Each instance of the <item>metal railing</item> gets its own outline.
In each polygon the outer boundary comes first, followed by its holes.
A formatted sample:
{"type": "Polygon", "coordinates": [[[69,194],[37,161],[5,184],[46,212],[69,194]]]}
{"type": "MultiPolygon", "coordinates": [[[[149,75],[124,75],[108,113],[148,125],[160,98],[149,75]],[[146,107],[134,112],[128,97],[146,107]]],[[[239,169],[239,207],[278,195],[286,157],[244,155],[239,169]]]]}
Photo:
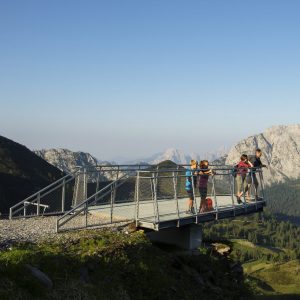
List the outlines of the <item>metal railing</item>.
{"type": "Polygon", "coordinates": [[[136,197],[135,216],[136,226],[140,225],[153,224],[153,229],[158,229],[160,224],[172,220],[177,220],[177,226],[180,226],[182,220],[187,218],[194,217],[197,224],[201,216],[213,214],[216,219],[221,218],[225,212],[231,212],[234,217],[237,211],[246,214],[248,210],[253,211],[253,209],[258,210],[260,204],[265,201],[264,194],[264,183],[261,169],[249,169],[246,174],[240,175],[235,173],[232,167],[212,167],[214,173],[209,180],[207,188],[207,198],[210,198],[213,204],[212,207],[200,210],[201,201],[200,192],[197,185],[194,180],[190,180],[192,184],[192,192],[194,196],[193,204],[194,210],[192,213],[187,211],[187,206],[188,194],[185,188],[185,182],[192,177],[198,179],[200,170],[193,170],[193,176],[185,174],[186,170],[180,170],[138,171],[136,178],[136,197]],[[239,191],[243,193],[239,199],[237,196],[237,178],[242,184],[239,191]]]}
{"type": "Polygon", "coordinates": [[[209,177],[207,188],[207,198],[211,198],[212,206],[199,210],[203,205],[203,198],[201,203],[200,191],[196,182],[199,178],[200,169],[194,170],[190,176],[185,165],[168,164],[158,165],[137,164],[139,165],[100,165],[93,169],[80,168],[76,173],[67,175],[10,208],[10,218],[38,216],[54,214],[62,214],[57,220],[57,232],[67,230],[101,226],[126,221],[135,221],[137,226],[147,227],[158,230],[165,223],[171,220],[176,221],[176,226],[184,225],[187,219],[194,218],[194,222],[198,223],[203,220],[203,216],[213,215],[215,219],[223,218],[225,213],[230,212],[230,216],[258,211],[265,200],[264,195],[264,189],[263,174],[261,169],[249,169],[244,176],[246,181],[238,181],[243,192],[240,203],[236,201],[237,181],[234,175],[234,168],[230,166],[209,166],[213,171],[214,175],[209,177]],[[194,197],[193,204],[194,212],[187,212],[187,206],[188,194],[185,187],[186,181],[190,179],[192,183],[192,190],[194,197]]]}
{"type": "Polygon", "coordinates": [[[40,201],[51,202],[50,196],[54,193],[56,193],[55,198],[55,213],[61,213],[65,211],[66,190],[66,186],[75,178],[76,174],[68,174],[63,177],[42,189],[18,203],[11,207],[9,211],[9,219],[20,217],[38,216],[48,214],[47,210],[50,206],[50,204],[41,203],[40,201]],[[42,212],[40,211],[42,207],[42,212]]]}
{"type": "Polygon", "coordinates": [[[239,204],[235,195],[237,192],[236,181],[232,167],[213,167],[214,175],[209,178],[207,196],[212,202],[212,207],[199,211],[201,205],[200,192],[195,181],[191,179],[194,198],[193,204],[195,209],[193,213],[186,212],[186,203],[189,197],[185,188],[186,180],[193,178],[199,179],[199,170],[194,170],[192,176],[186,174],[187,170],[178,166],[174,169],[137,170],[133,173],[123,175],[83,201],[57,220],[57,232],[68,230],[103,226],[110,224],[127,221],[135,221],[137,226],[151,228],[157,230],[170,220],[178,222],[176,226],[184,225],[187,219],[194,218],[195,223],[200,223],[202,216],[213,215],[215,219],[223,218],[225,213],[230,212],[230,216],[257,211],[264,200],[263,191],[264,187],[261,170],[250,170],[244,176],[243,195],[239,204]],[[254,177],[259,181],[257,191],[254,184],[254,177]]]}
{"type": "Polygon", "coordinates": [[[124,219],[114,219],[114,208],[116,204],[116,195],[119,188],[124,185],[130,176],[128,174],[124,174],[119,178],[109,184],[89,197],[84,201],[73,208],[62,216],[57,219],[56,227],[56,231],[59,232],[64,231],[70,229],[81,229],[91,227],[96,227],[114,223],[124,221],[124,219]],[[93,210],[100,211],[103,206],[106,210],[106,215],[101,218],[100,216],[94,218],[92,214],[89,213],[93,210]]]}
{"type": "MultiPolygon", "coordinates": [[[[78,204],[86,200],[88,196],[92,195],[111,182],[117,179],[124,174],[128,174],[135,175],[137,171],[151,168],[157,170],[162,166],[158,165],[141,164],[127,165],[119,165],[101,164],[91,168],[78,167],[78,170],[72,174],[68,174],[23,200],[12,206],[9,211],[9,218],[32,217],[48,215],[62,214],[78,204]]],[[[180,167],[184,167],[186,165],[180,165],[180,167]]],[[[169,165],[165,165],[162,167],[166,167],[169,165]]]]}

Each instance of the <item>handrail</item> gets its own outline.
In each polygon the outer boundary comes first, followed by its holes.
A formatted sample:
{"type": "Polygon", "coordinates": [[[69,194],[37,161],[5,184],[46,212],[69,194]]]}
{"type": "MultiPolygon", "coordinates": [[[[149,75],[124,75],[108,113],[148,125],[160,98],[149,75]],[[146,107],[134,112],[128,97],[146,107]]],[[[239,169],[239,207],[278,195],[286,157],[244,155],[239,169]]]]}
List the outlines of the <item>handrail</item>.
{"type": "MultiPolygon", "coordinates": [[[[86,203],[90,200],[96,196],[100,193],[101,193],[105,190],[112,186],[115,182],[119,181],[125,177],[129,176],[126,174],[124,174],[124,175],[120,177],[120,178],[115,181],[114,181],[107,185],[103,188],[94,194],[89,197],[84,201],[80,203],[70,210],[64,215],[66,215],[73,212],[81,206],[86,203]]],[[[59,219],[63,218],[63,216],[62,215],[59,219]]]]}
{"type": "MultiPolygon", "coordinates": [[[[38,191],[31,195],[25,199],[17,203],[11,207],[10,206],[9,213],[9,219],[12,219],[15,214],[21,211],[24,207],[25,203],[35,203],[37,200],[37,198],[41,198],[49,194],[55,190],[61,187],[76,177],[76,173],[69,173],[52,183],[38,191]]],[[[40,204],[37,206],[41,206],[40,204]]]]}
{"type": "Polygon", "coordinates": [[[35,193],[31,195],[25,199],[19,202],[10,208],[13,209],[15,208],[26,201],[28,201],[32,198],[33,198],[39,194],[40,194],[44,191],[60,182],[61,181],[62,181],[68,177],[69,176],[73,176],[72,174],[68,174],[54,182],[40,190],[35,193]]]}
{"type": "MultiPolygon", "coordinates": [[[[151,173],[151,170],[146,170],[146,168],[156,168],[156,170],[163,170],[168,167],[175,167],[174,164],[167,165],[153,164],[132,164],[124,165],[120,164],[122,165],[97,165],[90,169],[87,166],[86,170],[90,173],[95,173],[102,169],[106,171],[124,172],[145,171],[150,171],[151,173]]],[[[176,164],[177,168],[180,167],[184,168],[189,167],[190,167],[190,164],[176,164]]],[[[210,164],[211,167],[217,167],[222,166],[224,165],[214,164],[210,164]]],[[[232,168],[235,166],[233,165],[228,165],[228,168],[232,168]]]]}
{"type": "Polygon", "coordinates": [[[124,175],[107,185],[103,188],[87,198],[86,200],[80,203],[67,212],[63,215],[57,219],[56,226],[56,230],[58,233],[60,227],[62,226],[82,212],[85,211],[87,212],[88,208],[88,203],[93,199],[95,200],[91,203],[101,200],[104,197],[111,192],[113,186],[118,187],[117,183],[124,179],[126,179],[130,176],[128,174],[124,174],[124,175]],[[66,220],[62,222],[61,222],[65,217],[69,217],[70,218],[66,220]],[[96,197],[100,194],[104,194],[99,197],[96,197]]]}

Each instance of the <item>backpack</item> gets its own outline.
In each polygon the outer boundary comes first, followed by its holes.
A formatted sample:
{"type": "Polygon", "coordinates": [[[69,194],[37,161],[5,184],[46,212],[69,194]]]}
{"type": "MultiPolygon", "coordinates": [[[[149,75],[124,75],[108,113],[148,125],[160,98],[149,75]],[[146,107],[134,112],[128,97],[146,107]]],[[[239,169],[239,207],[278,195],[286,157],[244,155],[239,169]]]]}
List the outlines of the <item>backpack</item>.
{"type": "Polygon", "coordinates": [[[206,201],[207,210],[210,211],[214,210],[213,205],[213,200],[211,198],[207,198],[206,201]]]}

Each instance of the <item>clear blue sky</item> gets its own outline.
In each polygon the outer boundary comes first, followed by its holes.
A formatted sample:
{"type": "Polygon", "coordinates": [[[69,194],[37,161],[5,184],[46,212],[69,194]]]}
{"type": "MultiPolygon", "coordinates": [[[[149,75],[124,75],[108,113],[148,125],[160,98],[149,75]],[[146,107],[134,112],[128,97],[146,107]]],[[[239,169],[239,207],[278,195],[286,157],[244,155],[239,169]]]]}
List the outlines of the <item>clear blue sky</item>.
{"type": "Polygon", "coordinates": [[[45,0],[27,1],[0,0],[0,134],[21,142],[31,148],[65,147],[74,150],[88,151],[101,159],[109,159],[119,156],[131,158],[145,156],[174,146],[185,151],[202,152],[215,149],[222,145],[230,145],[240,139],[259,132],[272,125],[299,123],[300,99],[300,0],[271,0],[235,1],[225,0],[188,1],[168,0],[71,1],[45,0]]]}

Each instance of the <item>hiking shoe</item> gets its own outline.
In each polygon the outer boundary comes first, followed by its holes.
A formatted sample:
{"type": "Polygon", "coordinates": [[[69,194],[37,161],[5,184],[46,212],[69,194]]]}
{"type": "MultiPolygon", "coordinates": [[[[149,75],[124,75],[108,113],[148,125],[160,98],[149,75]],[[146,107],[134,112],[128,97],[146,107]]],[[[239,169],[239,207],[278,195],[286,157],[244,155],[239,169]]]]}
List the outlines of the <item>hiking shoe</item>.
{"type": "Polygon", "coordinates": [[[241,198],[239,197],[237,197],[237,202],[238,204],[242,204],[241,198]]]}

